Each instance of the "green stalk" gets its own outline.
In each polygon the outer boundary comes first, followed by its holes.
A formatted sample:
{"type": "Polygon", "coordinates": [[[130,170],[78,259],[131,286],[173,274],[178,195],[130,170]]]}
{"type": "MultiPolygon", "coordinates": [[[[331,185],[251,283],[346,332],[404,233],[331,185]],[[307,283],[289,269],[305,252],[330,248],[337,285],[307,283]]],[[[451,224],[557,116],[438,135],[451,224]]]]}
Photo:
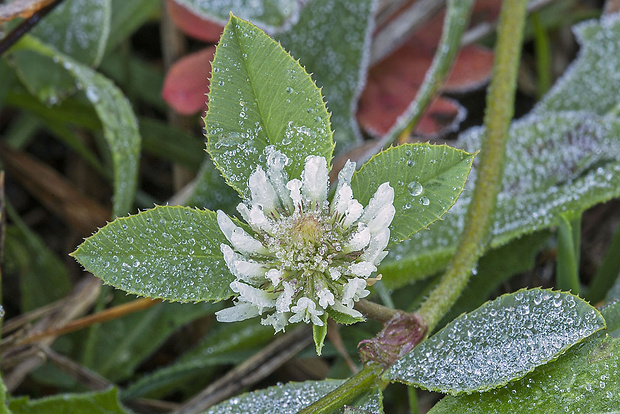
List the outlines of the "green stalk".
{"type": "Polygon", "coordinates": [[[469,17],[473,6],[474,0],[449,0],[443,26],[442,36],[439,43],[431,66],[427,72],[424,80],[414,99],[406,110],[399,118],[389,132],[357,161],[363,162],[385,147],[390,145],[402,135],[408,135],[415,127],[430,104],[452,68],[455,59],[460,49],[462,35],[469,22],[469,17]]]}
{"type": "Polygon", "coordinates": [[[502,3],[492,80],[487,97],[487,110],[485,116],[485,138],[479,158],[476,185],[468,213],[463,234],[455,255],[440,282],[420,308],[419,314],[427,324],[429,334],[461,295],[474,268],[485,247],[498,193],[500,188],[508,128],[514,112],[514,100],[517,73],[520,57],[526,12],[527,0],[510,0],[502,3]]]}
{"type": "Polygon", "coordinates": [[[557,288],[564,291],[570,290],[572,293],[578,295],[580,291],[578,271],[579,265],[579,256],[581,228],[581,214],[562,214],[560,223],[558,227],[557,267],[556,272],[557,288]]]}
{"type": "Polygon", "coordinates": [[[359,396],[370,389],[375,385],[380,385],[383,389],[384,383],[380,379],[380,375],[385,368],[377,364],[372,363],[367,365],[360,371],[340,386],[325,396],[309,406],[298,412],[298,414],[326,414],[334,412],[345,405],[351,403],[359,396]]]}

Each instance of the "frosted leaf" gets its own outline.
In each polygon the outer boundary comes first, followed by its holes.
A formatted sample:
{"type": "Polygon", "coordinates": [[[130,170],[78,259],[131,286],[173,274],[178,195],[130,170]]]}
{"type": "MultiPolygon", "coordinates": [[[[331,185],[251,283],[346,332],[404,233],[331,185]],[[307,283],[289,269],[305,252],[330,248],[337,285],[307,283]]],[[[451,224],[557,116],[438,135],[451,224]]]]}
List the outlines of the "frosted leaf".
{"type": "Polygon", "coordinates": [[[555,359],[569,348],[595,332],[605,328],[605,322],[597,310],[578,297],[571,294],[538,289],[531,289],[505,295],[485,304],[471,313],[461,315],[436,334],[419,345],[403,358],[397,361],[385,374],[386,379],[415,385],[427,389],[452,394],[490,390],[520,378],[537,367],[555,359]]]}
{"type": "MultiPolygon", "coordinates": [[[[306,157],[312,155],[324,157],[330,163],[333,150],[333,142],[328,113],[319,91],[309,75],[281,46],[252,24],[232,16],[225,28],[215,54],[209,94],[209,106],[204,120],[208,151],[217,167],[230,185],[244,198],[248,197],[248,178],[260,166],[277,163],[282,159],[290,160],[285,167],[287,177],[300,178],[306,157]],[[276,151],[280,153],[279,159],[273,158],[276,151]]],[[[268,175],[276,169],[274,165],[266,167],[268,175]]],[[[276,192],[284,190],[276,181],[276,192]]],[[[291,207],[284,197],[284,205],[291,207]]]]}
{"type": "Polygon", "coordinates": [[[586,110],[602,116],[617,106],[620,93],[620,40],[620,14],[615,14],[603,17],[600,21],[592,20],[576,25],[573,29],[579,42],[582,46],[579,55],[562,77],[536,107],[533,112],[541,115],[546,112],[555,111],[578,110],[586,110]]]}
{"type": "Polygon", "coordinates": [[[589,338],[581,344],[575,346],[557,360],[544,365],[520,380],[509,384],[499,389],[483,393],[475,393],[468,395],[446,396],[428,413],[435,414],[503,414],[526,413],[617,413],[620,406],[620,340],[600,334],[589,338]]]}
{"type": "Polygon", "coordinates": [[[395,244],[407,239],[440,218],[453,206],[465,185],[475,154],[445,146],[440,146],[425,144],[407,144],[389,148],[375,156],[354,173],[351,182],[352,192],[362,205],[367,205],[361,220],[371,225],[380,225],[381,221],[394,215],[390,226],[391,236],[390,244],[395,244]],[[429,199],[429,205],[420,204],[420,194],[412,195],[408,186],[414,180],[424,187],[423,195],[429,199]],[[385,206],[386,202],[393,199],[393,210],[385,206]],[[379,218],[376,222],[372,223],[372,218],[379,218]]]}
{"type": "Polygon", "coordinates": [[[84,241],[72,255],[89,271],[101,278],[104,282],[127,292],[143,296],[183,302],[214,301],[225,299],[233,295],[229,285],[234,279],[225,262],[220,248],[227,240],[220,229],[214,212],[181,207],[164,206],[145,211],[136,215],[115,220],[84,241]]]}
{"type": "MultiPolygon", "coordinates": [[[[205,414],[239,414],[243,413],[262,414],[270,414],[274,413],[285,414],[293,414],[308,406],[341,385],[344,380],[329,380],[317,381],[293,382],[282,385],[270,387],[266,389],[243,394],[230,399],[210,408],[205,414]]],[[[364,413],[378,414],[383,412],[381,391],[376,387],[361,395],[352,405],[364,413]]]]}
{"type": "Polygon", "coordinates": [[[237,15],[243,19],[250,20],[264,29],[270,31],[281,29],[289,20],[295,20],[299,11],[300,5],[297,0],[173,0],[177,3],[182,5],[199,16],[205,19],[218,22],[223,24],[227,21],[230,13],[237,15]]]}
{"type": "MultiPolygon", "coordinates": [[[[368,66],[370,43],[370,35],[373,29],[373,14],[376,2],[372,0],[314,0],[306,5],[301,12],[298,22],[288,31],[277,36],[283,47],[296,57],[321,87],[332,113],[331,122],[334,132],[337,154],[351,146],[361,142],[361,135],[355,117],[358,98],[364,85],[368,66]]],[[[307,111],[314,111],[311,106],[307,111]]]]}
{"type": "MultiPolygon", "coordinates": [[[[620,122],[610,117],[601,117],[587,112],[560,112],[528,116],[512,124],[509,133],[502,187],[499,194],[492,229],[491,248],[498,247],[520,236],[557,225],[561,214],[566,211],[582,211],[596,204],[620,196],[620,141],[620,122]]],[[[412,280],[419,279],[443,269],[455,249],[464,225],[464,220],[475,182],[476,171],[475,164],[463,195],[441,222],[434,223],[427,232],[421,232],[393,248],[382,264],[380,271],[388,285],[397,286],[412,280]]],[[[462,133],[457,144],[469,151],[479,149],[483,128],[476,128],[462,133]]],[[[428,186],[424,185],[424,194],[428,196],[428,186]]]]}
{"type": "Polygon", "coordinates": [[[103,55],[110,30],[111,0],[72,0],[61,3],[32,30],[32,34],[59,51],[70,56],[80,62],[90,66],[98,65],[103,55]]]}

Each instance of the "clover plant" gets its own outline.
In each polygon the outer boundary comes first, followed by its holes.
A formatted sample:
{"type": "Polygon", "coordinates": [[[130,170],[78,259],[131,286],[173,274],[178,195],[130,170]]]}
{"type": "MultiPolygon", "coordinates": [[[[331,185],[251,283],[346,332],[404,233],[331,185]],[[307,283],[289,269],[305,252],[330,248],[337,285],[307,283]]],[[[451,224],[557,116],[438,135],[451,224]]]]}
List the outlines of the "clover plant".
{"type": "Polygon", "coordinates": [[[130,293],[180,302],[217,301],[234,296],[234,305],[217,312],[217,320],[231,322],[257,317],[257,323],[274,326],[275,332],[285,330],[288,324],[303,322],[313,324],[318,354],[325,338],[327,316],[341,323],[349,324],[365,320],[363,314],[354,308],[356,302],[370,294],[368,287],[381,278],[376,270],[390,246],[403,241],[441,217],[455,203],[463,188],[475,154],[449,147],[424,144],[408,144],[383,151],[356,170],[356,162],[349,161],[339,170],[337,182],[330,192],[329,177],[334,143],[327,110],[320,91],[299,63],[263,32],[248,22],[232,16],[223,33],[214,58],[208,111],[204,119],[208,151],[222,175],[241,198],[237,210],[242,221],[225,213],[171,206],[160,206],[133,216],[117,219],[86,240],[73,254],[79,262],[105,282],[130,293]]]}

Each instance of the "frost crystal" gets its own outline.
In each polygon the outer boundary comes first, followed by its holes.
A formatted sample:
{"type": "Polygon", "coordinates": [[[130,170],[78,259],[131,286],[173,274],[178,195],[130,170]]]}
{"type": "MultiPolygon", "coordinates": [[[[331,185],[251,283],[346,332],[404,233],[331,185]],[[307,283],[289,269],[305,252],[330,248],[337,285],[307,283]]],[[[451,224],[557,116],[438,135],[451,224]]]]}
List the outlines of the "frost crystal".
{"type": "Polygon", "coordinates": [[[328,171],[326,158],[316,156],[307,157],[301,179],[288,180],[284,168],[288,160],[281,152],[271,151],[267,161],[267,172],[259,166],[249,178],[249,199],[238,205],[238,211],[253,231],[253,236],[237,225],[222,211],[217,212],[218,225],[230,244],[222,244],[221,248],[226,264],[236,279],[229,285],[237,295],[234,306],[217,312],[217,320],[224,322],[239,321],[262,315],[261,324],[273,326],[276,332],[284,329],[288,323],[304,322],[322,326],[328,313],[354,320],[361,319],[363,315],[353,308],[355,302],[370,294],[366,287],[372,283],[370,277],[385,256],[390,234],[389,226],[394,216],[394,191],[387,182],[380,186],[366,208],[354,199],[350,184],[355,164],[349,161],[341,171],[332,202],[328,201],[328,171]]]}

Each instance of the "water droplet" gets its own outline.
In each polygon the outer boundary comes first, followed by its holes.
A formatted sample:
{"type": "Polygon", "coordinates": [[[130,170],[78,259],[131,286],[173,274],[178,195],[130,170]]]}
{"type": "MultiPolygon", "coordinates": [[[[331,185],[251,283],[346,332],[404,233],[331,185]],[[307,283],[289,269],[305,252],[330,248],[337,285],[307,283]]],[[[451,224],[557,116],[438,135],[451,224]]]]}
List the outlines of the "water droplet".
{"type": "Polygon", "coordinates": [[[411,181],[408,186],[409,192],[412,196],[418,196],[422,193],[423,189],[422,185],[419,182],[415,181],[411,181]]]}
{"type": "Polygon", "coordinates": [[[423,206],[428,206],[430,204],[430,200],[426,197],[422,197],[421,199],[420,197],[420,204],[425,205],[423,206]]]}

